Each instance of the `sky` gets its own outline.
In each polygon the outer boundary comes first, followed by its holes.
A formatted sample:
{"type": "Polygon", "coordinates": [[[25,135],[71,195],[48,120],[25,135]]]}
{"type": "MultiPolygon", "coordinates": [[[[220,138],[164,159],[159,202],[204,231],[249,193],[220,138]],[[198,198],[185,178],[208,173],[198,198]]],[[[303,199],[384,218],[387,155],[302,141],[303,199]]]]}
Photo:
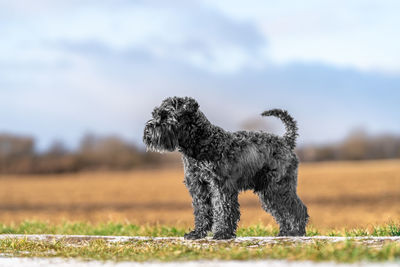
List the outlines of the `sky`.
{"type": "MultiPolygon", "coordinates": [[[[393,0],[333,0],[277,1],[273,3],[260,0],[239,1],[235,0],[107,0],[0,0],[0,132],[34,136],[38,149],[45,149],[55,140],[61,140],[71,148],[76,147],[84,134],[117,135],[140,145],[144,124],[150,117],[152,109],[168,96],[191,96],[197,99],[201,109],[213,123],[232,131],[241,129],[246,120],[257,118],[262,111],[272,108],[285,108],[297,119],[300,129],[300,144],[335,142],[343,139],[353,129],[364,129],[372,134],[389,133],[400,134],[400,15],[400,2],[393,0]]],[[[282,127],[276,119],[264,119],[276,133],[282,134],[282,127]]]]}

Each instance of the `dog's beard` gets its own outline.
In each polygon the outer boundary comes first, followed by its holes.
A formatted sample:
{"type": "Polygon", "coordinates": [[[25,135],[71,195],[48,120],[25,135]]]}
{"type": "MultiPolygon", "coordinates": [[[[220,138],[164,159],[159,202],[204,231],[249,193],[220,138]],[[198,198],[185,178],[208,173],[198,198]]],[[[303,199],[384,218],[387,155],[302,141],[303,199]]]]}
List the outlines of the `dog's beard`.
{"type": "Polygon", "coordinates": [[[176,133],[175,135],[176,130],[174,126],[169,124],[161,125],[155,125],[152,123],[148,123],[144,130],[144,135],[143,140],[145,144],[148,151],[161,152],[167,152],[165,151],[171,152],[177,148],[178,144],[176,133]]]}

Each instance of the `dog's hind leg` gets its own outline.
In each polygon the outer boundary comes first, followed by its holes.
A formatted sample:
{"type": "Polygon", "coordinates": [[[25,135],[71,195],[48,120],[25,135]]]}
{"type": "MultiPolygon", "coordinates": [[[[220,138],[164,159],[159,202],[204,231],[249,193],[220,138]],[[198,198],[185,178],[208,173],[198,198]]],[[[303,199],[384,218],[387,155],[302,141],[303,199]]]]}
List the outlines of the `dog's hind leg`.
{"type": "Polygon", "coordinates": [[[184,239],[197,239],[204,238],[211,229],[212,225],[212,216],[211,195],[209,186],[206,182],[201,180],[198,173],[195,173],[190,171],[186,171],[185,176],[185,184],[189,190],[189,192],[192,198],[192,204],[194,211],[194,215],[195,229],[192,231],[184,235],[184,239]]]}
{"type": "Polygon", "coordinates": [[[307,213],[307,208],[299,198],[296,193],[297,173],[296,169],[292,167],[278,183],[272,183],[266,188],[258,192],[259,197],[263,208],[272,215],[280,226],[279,236],[304,236],[306,233],[305,228],[309,217],[307,213]]]}
{"type": "Polygon", "coordinates": [[[267,190],[265,190],[258,193],[263,209],[271,214],[275,219],[279,225],[280,229],[278,236],[304,236],[306,233],[305,229],[308,219],[307,208],[301,201],[296,194],[294,194],[288,191],[275,192],[267,190]]]}

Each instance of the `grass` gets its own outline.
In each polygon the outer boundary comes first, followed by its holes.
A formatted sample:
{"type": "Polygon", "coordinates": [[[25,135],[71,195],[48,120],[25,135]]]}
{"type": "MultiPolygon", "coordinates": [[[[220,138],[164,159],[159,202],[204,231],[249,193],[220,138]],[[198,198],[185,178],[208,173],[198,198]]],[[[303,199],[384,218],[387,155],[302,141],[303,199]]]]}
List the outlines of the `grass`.
{"type": "MultiPolygon", "coordinates": [[[[4,224],[0,223],[0,234],[50,234],[73,235],[98,235],[127,236],[172,237],[176,237],[183,236],[190,228],[170,226],[157,224],[153,225],[140,225],[128,223],[124,223],[112,222],[93,224],[89,222],[71,222],[67,221],[62,223],[56,224],[40,221],[24,221],[17,224],[12,223],[8,224],[4,224]]],[[[327,235],[328,236],[345,236],[349,237],[360,236],[400,236],[400,224],[392,222],[384,225],[377,225],[370,228],[344,229],[331,229],[320,231],[311,226],[307,228],[307,236],[327,235]]],[[[278,232],[278,228],[268,225],[257,224],[247,227],[239,227],[237,231],[237,236],[276,236],[278,232]]]]}
{"type": "MultiPolygon", "coordinates": [[[[7,238],[0,240],[0,252],[1,256],[20,257],[53,257],[76,258],[87,260],[138,261],[177,261],[213,259],[218,260],[240,260],[273,259],[322,261],[348,262],[369,261],[400,261],[400,244],[392,242],[386,243],[381,246],[369,246],[358,243],[351,240],[334,243],[326,241],[316,241],[306,244],[296,244],[284,242],[277,244],[265,244],[261,245],[253,241],[239,243],[233,242],[211,242],[204,240],[193,242],[182,242],[170,240],[141,240],[111,243],[103,240],[79,241],[58,240],[48,241],[35,241],[24,239],[7,238]]],[[[146,236],[152,237],[161,236],[167,236],[176,237],[181,236],[190,229],[163,225],[139,225],[128,223],[119,223],[113,222],[93,224],[86,222],[66,222],[55,224],[38,221],[25,221],[18,224],[0,224],[0,234],[44,234],[87,235],[146,236]]],[[[332,230],[321,233],[309,226],[308,235],[353,236],[365,235],[370,236],[400,236],[400,224],[390,223],[388,224],[375,226],[369,229],[354,229],[332,230]]],[[[252,226],[238,228],[237,236],[272,236],[277,234],[278,228],[258,224],[252,226]]]]}
{"type": "Polygon", "coordinates": [[[96,240],[72,245],[64,241],[48,242],[34,242],[21,239],[8,239],[0,241],[0,251],[5,255],[15,257],[64,257],[88,260],[139,261],[178,261],[211,259],[216,260],[242,260],[275,259],[322,261],[351,262],[366,261],[393,261],[400,260],[400,245],[395,243],[386,244],[381,247],[370,247],[354,243],[350,241],[336,243],[320,242],[315,242],[311,244],[295,245],[282,244],[255,246],[250,243],[240,244],[232,242],[214,243],[212,245],[204,243],[176,243],[169,241],[138,241],[123,243],[108,243],[103,240],[96,240]]]}

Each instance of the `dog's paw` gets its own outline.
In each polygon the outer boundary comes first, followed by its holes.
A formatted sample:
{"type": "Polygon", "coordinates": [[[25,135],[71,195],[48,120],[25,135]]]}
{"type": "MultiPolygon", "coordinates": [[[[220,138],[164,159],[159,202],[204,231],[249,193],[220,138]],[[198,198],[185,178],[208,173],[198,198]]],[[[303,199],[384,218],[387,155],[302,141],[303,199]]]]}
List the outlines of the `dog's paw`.
{"type": "Polygon", "coordinates": [[[278,235],[279,236],[304,236],[306,235],[305,231],[297,231],[294,230],[290,231],[280,231],[278,235]]]}
{"type": "Polygon", "coordinates": [[[287,235],[288,231],[284,231],[280,230],[277,236],[279,237],[288,236],[288,233],[287,235]]]}
{"type": "Polygon", "coordinates": [[[206,235],[206,233],[201,232],[194,230],[188,233],[184,234],[184,239],[189,240],[194,240],[204,238],[206,235]]]}
{"type": "Polygon", "coordinates": [[[222,232],[218,232],[214,234],[213,239],[216,240],[223,240],[232,239],[236,238],[236,235],[231,233],[222,232]]]}

